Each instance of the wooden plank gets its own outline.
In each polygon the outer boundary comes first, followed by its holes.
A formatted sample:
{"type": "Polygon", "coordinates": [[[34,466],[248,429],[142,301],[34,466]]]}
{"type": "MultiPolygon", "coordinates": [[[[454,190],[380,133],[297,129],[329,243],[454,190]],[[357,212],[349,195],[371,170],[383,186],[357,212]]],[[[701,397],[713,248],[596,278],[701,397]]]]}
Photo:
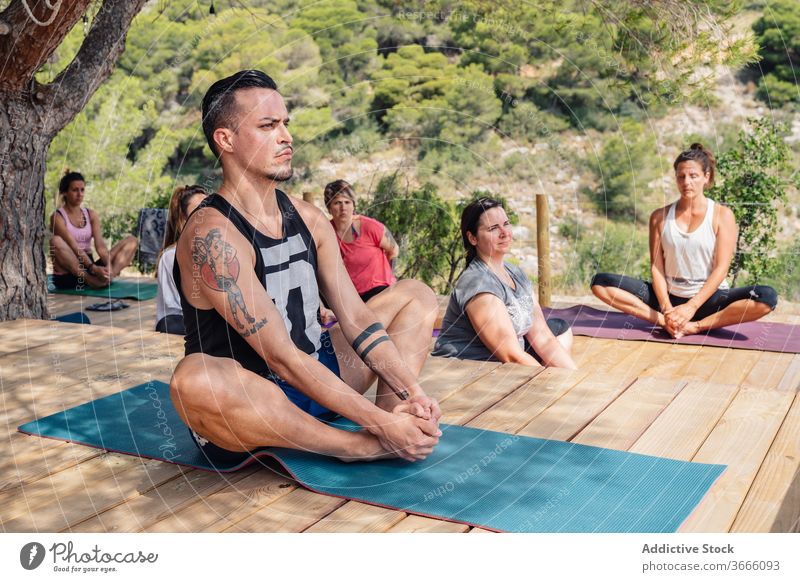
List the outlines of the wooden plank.
{"type": "Polygon", "coordinates": [[[440,401],[445,400],[457,392],[466,385],[486,375],[500,366],[500,362],[482,362],[430,356],[427,359],[419,376],[419,382],[428,395],[440,401]]]}
{"type": "Polygon", "coordinates": [[[497,402],[537,375],[543,372],[544,368],[535,368],[513,364],[504,364],[441,402],[443,414],[440,422],[450,424],[465,424],[492,406],[497,402]]]}
{"type": "Polygon", "coordinates": [[[760,353],[753,350],[725,349],[710,347],[702,347],[698,356],[692,365],[698,377],[703,376],[705,381],[721,384],[731,384],[738,385],[745,380],[749,372],[754,366],[760,357],[760,353]]]}
{"type": "Polygon", "coordinates": [[[475,533],[486,533],[490,534],[495,533],[497,533],[490,530],[488,530],[478,527],[474,527],[468,532],[472,534],[475,533]]]}
{"type": "Polygon", "coordinates": [[[700,346],[694,346],[675,344],[666,344],[669,348],[664,354],[662,358],[658,359],[650,366],[641,371],[638,377],[643,378],[649,377],[668,378],[685,377],[686,380],[706,380],[705,376],[698,377],[692,374],[692,365],[700,350],[700,346]]]}
{"type": "Polygon", "coordinates": [[[0,492],[8,491],[21,488],[40,479],[67,469],[85,461],[102,455],[105,451],[84,446],[51,439],[44,439],[20,433],[14,433],[3,445],[3,460],[0,466],[0,492]]]}
{"type": "Polygon", "coordinates": [[[760,390],[740,390],[720,421],[692,460],[696,462],[726,464],[727,468],[695,510],[679,529],[684,532],[728,532],[795,396],[788,392],[760,390]]]}
{"type": "Polygon", "coordinates": [[[670,349],[670,345],[661,342],[648,341],[644,342],[632,342],[641,345],[641,349],[625,359],[620,358],[617,363],[608,368],[608,372],[613,372],[625,377],[637,377],[646,369],[664,358],[670,349]]]}
{"type": "Polygon", "coordinates": [[[2,527],[9,532],[36,531],[56,532],[65,529],[69,524],[82,521],[138,495],[140,490],[148,490],[159,484],[172,479],[182,471],[178,466],[154,460],[145,460],[129,456],[109,454],[108,457],[115,457],[112,469],[101,478],[97,478],[98,468],[104,468],[103,458],[93,459],[80,464],[74,468],[33,484],[30,488],[36,488],[36,496],[29,495],[29,487],[23,488],[24,496],[18,495],[11,500],[12,510],[15,517],[7,520],[4,514],[2,527]],[[36,504],[31,503],[32,498],[36,500],[36,504]]]}
{"type": "Polygon", "coordinates": [[[163,519],[195,502],[199,495],[207,495],[220,490],[230,484],[229,476],[213,472],[187,469],[185,472],[166,482],[147,491],[139,491],[139,495],[111,509],[93,516],[83,521],[70,523],[65,531],[80,532],[136,532],[151,524],[163,519]]]}
{"type": "Polygon", "coordinates": [[[223,531],[244,533],[249,532],[302,532],[324,517],[345,503],[344,499],[319,494],[303,489],[298,488],[280,498],[245,518],[229,526],[223,531]]]}
{"type": "Polygon", "coordinates": [[[218,491],[198,494],[194,502],[157,518],[152,522],[142,525],[142,531],[155,532],[216,532],[221,531],[271,503],[297,489],[297,483],[257,464],[252,468],[247,468],[237,472],[222,475],[228,482],[226,486],[218,491]]]}
{"type": "Polygon", "coordinates": [[[403,520],[407,515],[403,512],[366,504],[359,502],[351,501],[339,507],[303,531],[310,533],[333,533],[337,532],[356,533],[381,533],[393,527],[403,520]]]}
{"type": "MultiPolygon", "coordinates": [[[[119,367],[116,362],[132,354],[139,354],[143,356],[143,339],[126,331],[114,337],[106,336],[99,336],[86,340],[82,337],[69,342],[70,347],[62,349],[60,341],[54,341],[51,345],[37,347],[26,354],[12,355],[0,358],[0,378],[2,378],[3,390],[7,392],[22,384],[34,384],[46,387],[54,383],[59,384],[62,377],[73,378],[75,374],[100,366],[112,371],[119,367]]],[[[153,346],[151,353],[156,354],[157,346],[153,346]]]]}
{"type": "Polygon", "coordinates": [[[489,409],[469,421],[469,426],[502,432],[515,433],[541,412],[557,400],[586,376],[586,371],[575,371],[553,368],[548,368],[495,404],[489,409]]]}
{"type": "Polygon", "coordinates": [[[630,449],[631,452],[683,460],[692,459],[727,409],[738,390],[736,384],[722,384],[699,382],[690,382],[665,409],[630,449]]]}
{"type": "Polygon", "coordinates": [[[613,342],[608,348],[594,357],[583,367],[594,372],[607,372],[614,368],[624,368],[626,363],[635,363],[645,351],[648,342],[630,341],[625,341],[607,340],[613,342]]]}
{"type": "Polygon", "coordinates": [[[589,338],[581,336],[575,336],[573,350],[573,359],[580,370],[588,366],[592,366],[595,359],[615,348],[617,342],[613,340],[601,338],[589,338]]]}
{"type": "Polygon", "coordinates": [[[800,395],[796,395],[790,410],[781,426],[735,519],[730,532],[796,532],[800,518],[800,436],[800,395]]]}
{"type": "Polygon", "coordinates": [[[627,389],[633,384],[634,379],[617,378],[615,374],[608,373],[604,374],[594,374],[581,380],[565,394],[541,413],[535,416],[517,432],[521,435],[554,440],[568,441],[581,431],[627,389]]]}
{"type": "Polygon", "coordinates": [[[573,442],[620,450],[627,450],[642,434],[683,388],[687,382],[673,379],[665,380],[650,377],[639,379],[573,438],[573,442]]]}
{"type": "Polygon", "coordinates": [[[795,356],[791,354],[786,354],[774,352],[757,352],[761,355],[740,385],[741,389],[772,389],[776,388],[786,373],[789,366],[795,356]]]}
{"type": "Polygon", "coordinates": [[[785,373],[778,384],[777,389],[782,391],[797,392],[800,390],[800,354],[796,354],[791,361],[785,373]]]}
{"type": "Polygon", "coordinates": [[[409,515],[388,529],[388,533],[465,533],[471,528],[466,525],[414,515],[409,515]]]}

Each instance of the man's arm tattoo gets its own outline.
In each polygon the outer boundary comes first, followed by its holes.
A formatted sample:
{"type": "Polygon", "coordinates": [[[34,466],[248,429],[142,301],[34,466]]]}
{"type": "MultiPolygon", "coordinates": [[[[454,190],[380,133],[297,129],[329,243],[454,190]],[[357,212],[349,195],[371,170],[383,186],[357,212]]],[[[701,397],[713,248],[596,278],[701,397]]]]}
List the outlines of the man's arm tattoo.
{"type": "Polygon", "coordinates": [[[362,331],[356,338],[352,343],[353,350],[358,354],[360,348],[369,337],[375,333],[381,330],[385,330],[383,326],[380,322],[375,322],[362,331]]]}
{"type": "MultiPolygon", "coordinates": [[[[378,371],[383,364],[379,362],[371,362],[368,358],[369,353],[379,344],[392,340],[380,322],[375,322],[362,331],[351,344],[355,352],[371,369],[378,371]],[[369,339],[374,337],[379,332],[383,332],[372,341],[368,342],[369,339]]],[[[406,400],[409,396],[408,391],[404,388],[398,388],[389,384],[389,386],[401,400],[406,400]]]]}
{"type": "Polygon", "coordinates": [[[219,229],[214,228],[204,237],[194,237],[192,244],[192,258],[195,266],[194,272],[199,274],[206,286],[213,290],[225,293],[227,297],[233,318],[241,336],[245,338],[261,329],[267,322],[267,318],[262,318],[259,322],[249,313],[240,288],[237,283],[240,267],[235,248],[223,239],[219,229]]]}

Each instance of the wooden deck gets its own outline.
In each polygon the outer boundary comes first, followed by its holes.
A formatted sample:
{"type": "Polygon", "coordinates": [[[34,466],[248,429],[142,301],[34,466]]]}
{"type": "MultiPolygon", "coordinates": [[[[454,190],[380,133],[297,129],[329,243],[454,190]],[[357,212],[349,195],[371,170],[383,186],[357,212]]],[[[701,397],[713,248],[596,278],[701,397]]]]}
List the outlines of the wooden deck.
{"type": "MultiPolygon", "coordinates": [[[[681,530],[689,532],[736,532],[799,531],[800,511],[800,355],[637,342],[576,338],[575,353],[582,370],[576,372],[430,358],[421,379],[427,391],[440,399],[446,422],[694,461],[727,464],[728,468],[681,530]]],[[[220,475],[20,434],[17,425],[151,379],[168,381],[173,367],[182,354],[182,338],[153,333],[155,301],[130,302],[131,308],[119,312],[90,314],[93,326],[26,320],[0,323],[0,384],[2,391],[3,439],[0,476],[0,521],[4,532],[100,531],[217,532],[483,532],[474,528],[311,493],[290,480],[264,468],[247,468],[234,474],[220,475]]],[[[56,315],[78,310],[98,299],[52,295],[51,310],[56,315]]],[[[799,323],[798,316],[778,311],[771,318],[799,323]]]]}

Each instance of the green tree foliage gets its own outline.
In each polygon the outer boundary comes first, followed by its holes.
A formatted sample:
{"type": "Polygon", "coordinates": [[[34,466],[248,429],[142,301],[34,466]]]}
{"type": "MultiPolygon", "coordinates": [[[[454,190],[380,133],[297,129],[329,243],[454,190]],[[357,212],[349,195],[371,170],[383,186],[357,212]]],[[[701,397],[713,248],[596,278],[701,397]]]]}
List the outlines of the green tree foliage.
{"type": "Polygon", "coordinates": [[[759,83],[758,96],[765,101],[777,106],[794,101],[800,101],[800,91],[797,86],[798,72],[797,68],[800,64],[800,8],[796,0],[772,0],[765,6],[763,15],[754,23],[753,27],[759,47],[760,62],[759,66],[764,75],[759,83]]]}
{"type": "Polygon", "coordinates": [[[656,164],[654,139],[641,124],[633,122],[625,122],[620,129],[605,141],[596,160],[590,163],[599,185],[588,193],[600,212],[616,219],[628,218],[640,221],[645,219],[651,210],[645,202],[645,193],[648,183],[655,175],[654,168],[656,164]]]}
{"type": "Polygon", "coordinates": [[[576,222],[567,222],[561,230],[561,234],[570,241],[571,245],[567,267],[557,282],[557,286],[585,293],[593,275],[599,272],[617,273],[647,280],[650,276],[650,265],[647,227],[633,223],[609,220],[600,225],[595,226],[588,232],[576,222]]]}
{"type": "Polygon", "coordinates": [[[363,78],[370,69],[375,58],[377,49],[376,31],[368,14],[362,11],[354,0],[315,0],[310,2],[304,2],[292,20],[292,25],[310,34],[320,48],[327,70],[338,71],[343,79],[350,82],[363,78]]]}
{"type": "Polygon", "coordinates": [[[176,142],[181,140],[183,131],[165,126],[153,128],[158,115],[155,104],[144,91],[138,78],[116,73],[109,82],[98,90],[97,95],[69,126],[57,136],[51,144],[46,182],[55,196],[59,179],[66,168],[82,172],[87,179],[87,204],[104,214],[114,214],[130,208],[132,204],[142,207],[150,197],[169,187],[171,179],[163,173],[174,150],[176,142]]]}
{"type": "Polygon", "coordinates": [[[401,48],[383,59],[381,70],[375,73],[376,80],[374,108],[390,134],[400,137],[424,140],[427,148],[438,142],[451,145],[468,145],[477,141],[491,128],[502,112],[502,104],[495,94],[493,79],[474,64],[462,68],[449,64],[445,56],[437,52],[426,52],[422,46],[412,45],[401,48]]]}
{"type": "Polygon", "coordinates": [[[763,280],[765,284],[773,286],[778,292],[782,299],[795,302],[800,301],[800,240],[797,240],[792,243],[779,250],[770,271],[763,280]]]}
{"type": "Polygon", "coordinates": [[[730,270],[734,283],[744,270],[752,281],[760,281],[771,269],[776,242],[778,203],[786,203],[789,180],[787,176],[789,149],[783,138],[786,128],[767,119],[750,120],[750,130],[741,132],[736,146],[719,157],[718,170],[722,181],[709,194],[733,210],[739,230],[735,255],[730,270]]]}
{"type": "Polygon", "coordinates": [[[432,184],[426,184],[415,190],[404,176],[396,173],[380,179],[371,201],[360,201],[359,212],[381,221],[394,235],[400,247],[400,256],[395,271],[400,278],[417,278],[431,285],[437,285],[447,264],[447,257],[442,248],[452,241],[454,229],[458,231],[458,225],[454,221],[454,211],[453,204],[442,199],[432,184]]]}

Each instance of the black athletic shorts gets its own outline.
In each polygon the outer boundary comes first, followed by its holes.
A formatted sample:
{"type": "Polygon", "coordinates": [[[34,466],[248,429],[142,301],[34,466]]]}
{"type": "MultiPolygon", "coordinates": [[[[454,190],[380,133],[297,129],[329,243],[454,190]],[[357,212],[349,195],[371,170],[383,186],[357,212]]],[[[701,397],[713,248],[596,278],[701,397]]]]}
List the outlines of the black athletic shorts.
{"type": "MultiPolygon", "coordinates": [[[[88,286],[84,279],[70,273],[60,274],[53,273],[52,279],[54,286],[59,289],[82,289],[88,286]]],[[[102,259],[94,260],[91,253],[87,253],[88,257],[92,260],[94,265],[100,266],[104,266],[102,259]]]]}

